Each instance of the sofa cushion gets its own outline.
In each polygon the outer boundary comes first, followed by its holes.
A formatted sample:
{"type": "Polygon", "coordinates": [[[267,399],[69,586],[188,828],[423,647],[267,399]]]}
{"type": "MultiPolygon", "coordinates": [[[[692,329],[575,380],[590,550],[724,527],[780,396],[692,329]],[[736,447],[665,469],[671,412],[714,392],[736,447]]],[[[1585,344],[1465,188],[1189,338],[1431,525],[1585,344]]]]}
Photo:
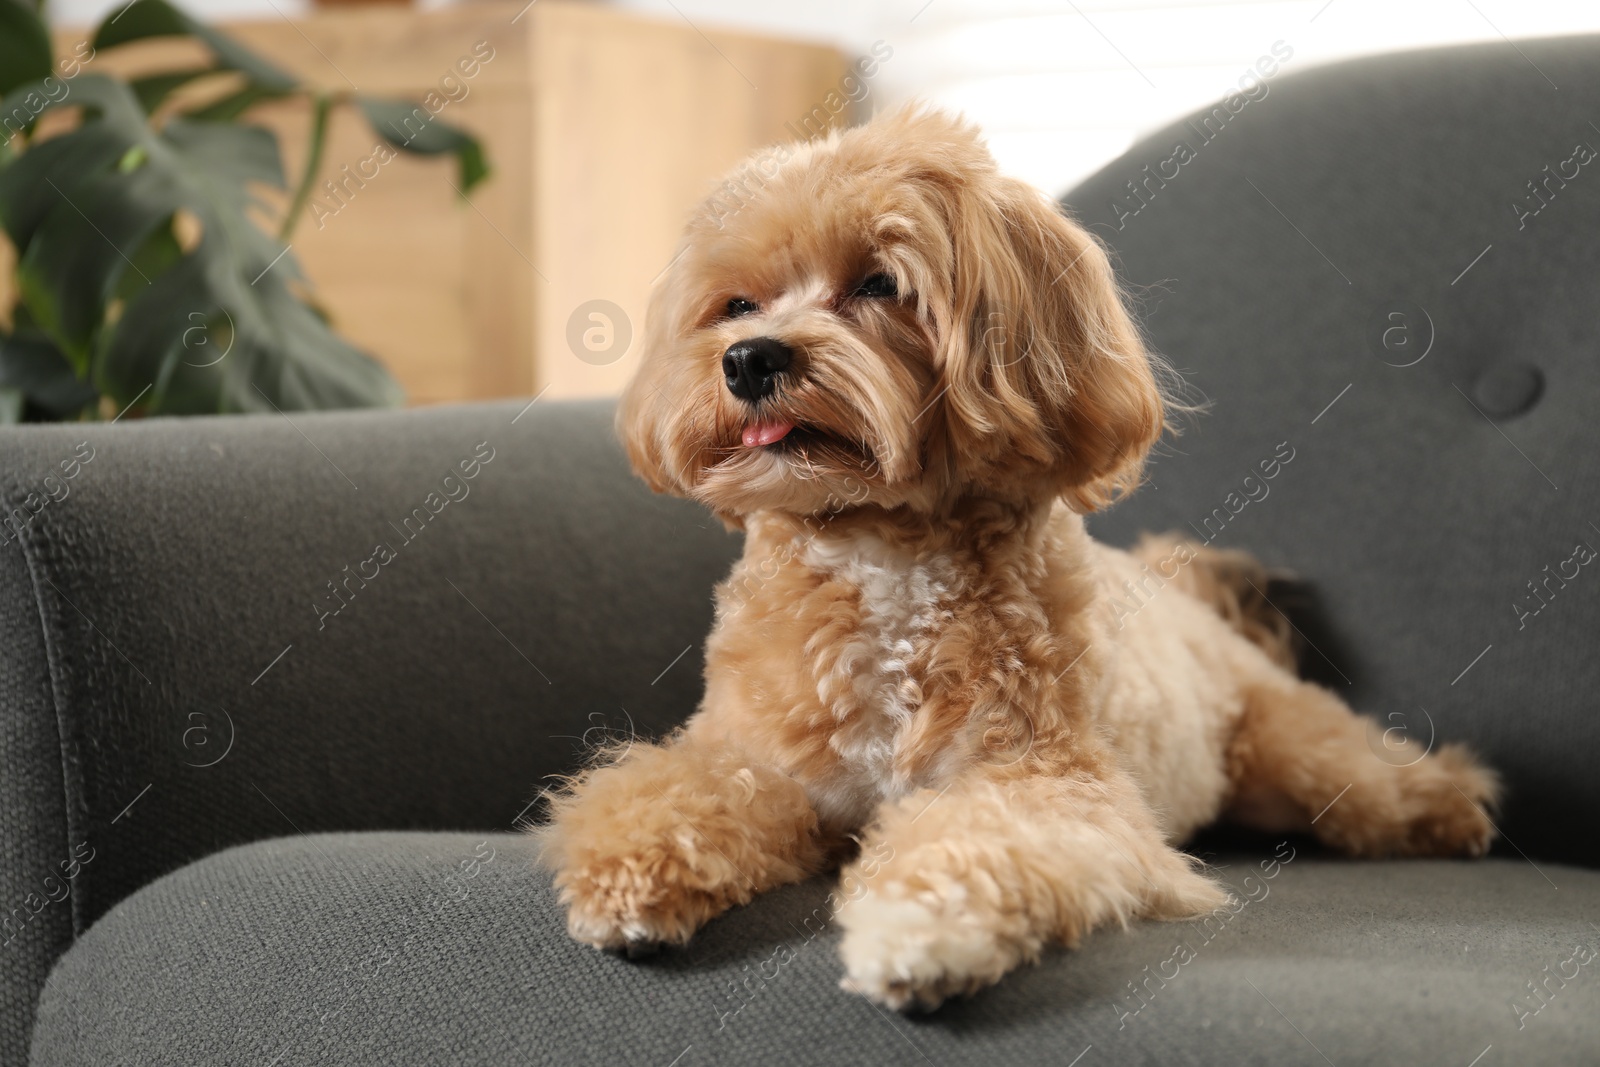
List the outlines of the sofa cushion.
{"type": "Polygon", "coordinates": [[[1055,952],[991,990],[929,1016],[898,1016],[838,989],[837,926],[829,920],[822,879],[774,892],[710,925],[687,948],[633,963],[569,941],[547,876],[529,869],[529,841],[513,835],[374,833],[286,838],[230,849],[171,874],[116,905],[58,964],[40,1000],[33,1064],[364,1063],[736,1064],[1067,1063],[1093,1045],[1080,1063],[1243,1064],[1468,1063],[1494,1045],[1482,1064],[1594,1062],[1600,1051],[1600,967],[1591,917],[1600,913],[1600,873],[1515,860],[1362,864],[1282,850],[1213,859],[1238,895],[1237,911],[1203,923],[1146,924],[1094,934],[1078,952],[1055,952]],[[1548,983],[1541,1000],[1529,983],[1548,983]]]}

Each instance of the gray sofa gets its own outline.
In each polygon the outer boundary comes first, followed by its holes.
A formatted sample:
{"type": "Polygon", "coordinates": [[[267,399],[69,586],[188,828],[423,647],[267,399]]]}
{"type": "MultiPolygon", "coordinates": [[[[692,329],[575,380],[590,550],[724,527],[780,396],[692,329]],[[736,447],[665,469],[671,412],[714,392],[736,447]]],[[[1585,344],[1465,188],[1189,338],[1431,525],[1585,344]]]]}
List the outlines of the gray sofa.
{"type": "Polygon", "coordinates": [[[788,888],[713,923],[687,949],[632,963],[574,945],[516,827],[536,816],[540,786],[603,736],[664,732],[696,703],[711,589],[739,544],[694,505],[652,497],[626,473],[603,404],[499,403],[405,412],[171,420],[0,430],[7,527],[0,554],[0,881],[6,906],[0,1061],[63,1064],[550,1063],[1060,1064],[1593,1063],[1600,1059],[1599,864],[1600,574],[1577,545],[1600,547],[1600,454],[1596,447],[1600,175],[1573,160],[1575,142],[1600,143],[1600,39],[1429,51],[1271,77],[1266,95],[1155,134],[1066,198],[1115,247],[1153,340],[1213,403],[1151,468],[1151,485],[1094,524],[1112,542],[1167,527],[1254,551],[1308,577],[1316,604],[1288,605],[1311,644],[1306,670],[1410,737],[1470,741],[1506,774],[1508,792],[1495,854],[1482,862],[1344,862],[1306,842],[1219,834],[1195,843],[1243,902],[1229,921],[1112,929],[931,1016],[894,1016],[842,991],[823,881],[788,888]],[[1269,481],[1251,473],[1285,448],[1293,454],[1269,481]],[[1163,168],[1181,139],[1194,158],[1163,168]]]}

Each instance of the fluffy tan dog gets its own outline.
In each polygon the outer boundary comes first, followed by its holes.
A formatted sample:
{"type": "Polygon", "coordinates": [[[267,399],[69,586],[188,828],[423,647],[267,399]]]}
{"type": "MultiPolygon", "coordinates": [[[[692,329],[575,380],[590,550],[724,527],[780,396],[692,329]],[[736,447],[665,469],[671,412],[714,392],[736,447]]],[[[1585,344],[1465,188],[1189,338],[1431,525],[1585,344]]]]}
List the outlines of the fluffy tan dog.
{"type": "Polygon", "coordinates": [[[1167,539],[1126,554],[1090,540],[1081,516],[1134,485],[1167,420],[1157,372],[1122,301],[1105,251],[1040,192],[1000,174],[972,127],[940,114],[913,110],[799,147],[735,210],[710,203],[690,221],[680,256],[652,299],[640,367],[617,418],[634,467],[655,490],[692,497],[747,534],[744,555],[718,589],[703,705],[661,745],[637,744],[570,782],[542,833],[573,937],[601,948],[631,950],[687,940],[702,923],[763,891],[845,862],[854,900],[839,912],[847,987],[891,1006],[928,1005],[990,984],[1052,942],[1071,945],[1102,923],[1202,915],[1229,899],[1175,844],[1222,815],[1273,830],[1313,830],[1321,840],[1358,856],[1482,854],[1491,840],[1495,778],[1459,749],[1380,760],[1372,722],[1293,673],[1285,626],[1264,598],[1266,575],[1252,559],[1167,539]],[[1134,617],[1113,609],[1127,582],[1156,595],[1134,617]]]}

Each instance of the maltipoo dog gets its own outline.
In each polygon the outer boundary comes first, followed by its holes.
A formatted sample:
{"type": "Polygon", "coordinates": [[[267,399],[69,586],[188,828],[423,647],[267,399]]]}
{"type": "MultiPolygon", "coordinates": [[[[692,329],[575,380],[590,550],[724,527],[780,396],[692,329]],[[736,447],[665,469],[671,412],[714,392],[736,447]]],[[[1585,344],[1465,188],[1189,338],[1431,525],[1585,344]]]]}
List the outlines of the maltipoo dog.
{"type": "Polygon", "coordinates": [[[1104,248],[1041,192],[1001,174],[973,127],[941,113],[910,108],[865,126],[765,156],[731,211],[725,194],[701,208],[650,305],[639,371],[622,399],[617,422],[633,466],[654,490],[694,498],[746,536],[743,556],[717,590],[716,624],[706,643],[706,696],[695,714],[665,741],[615,751],[556,795],[541,846],[578,941],[627,952],[684,942],[706,921],[766,890],[844,863],[851,901],[839,910],[846,987],[892,1007],[927,1006],[993,983],[1052,943],[1071,945],[1104,923],[1200,916],[1230,899],[1177,844],[1221,816],[1275,831],[1308,831],[1357,856],[1481,855],[1493,836],[1494,776],[1457,747],[1386,760],[1373,722],[1294,673],[1289,628],[1267,599],[1266,572],[1249,557],[1163,538],[1128,554],[1090,540],[1082,517],[1137,484],[1145,457],[1168,423],[1164,379],[1129,315],[1104,248]],[[1129,613],[1127,589],[1142,590],[1143,610],[1129,613]]]}

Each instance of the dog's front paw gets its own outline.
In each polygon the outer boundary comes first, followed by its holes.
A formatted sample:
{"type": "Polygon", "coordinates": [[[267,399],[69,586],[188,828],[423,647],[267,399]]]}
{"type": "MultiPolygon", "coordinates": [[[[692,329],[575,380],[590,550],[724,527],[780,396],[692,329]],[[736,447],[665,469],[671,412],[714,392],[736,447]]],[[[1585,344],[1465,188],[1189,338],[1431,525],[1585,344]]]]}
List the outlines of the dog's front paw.
{"type": "Polygon", "coordinates": [[[541,865],[555,872],[554,884],[567,911],[569,933],[578,941],[635,956],[661,944],[685,944],[698,927],[730,907],[748,903],[758,892],[805,877],[819,864],[815,815],[800,784],[774,769],[750,764],[737,753],[681,742],[666,746],[637,744],[615,763],[592,770],[551,797],[551,821],[535,831],[541,865]]]}
{"type": "Polygon", "coordinates": [[[841,915],[845,929],[840,951],[847,971],[840,987],[892,1008],[932,1010],[949,997],[973,993],[994,983],[1021,961],[1038,959],[1041,941],[1028,933],[1026,921],[1019,915],[1012,918],[962,911],[958,902],[946,901],[927,891],[914,895],[893,884],[849,904],[841,915]]]}
{"type": "Polygon", "coordinates": [[[579,864],[559,870],[554,883],[567,910],[567,927],[572,938],[599,948],[636,957],[649,954],[663,944],[685,944],[696,929],[731,903],[720,898],[669,844],[587,856],[579,864]]]}

